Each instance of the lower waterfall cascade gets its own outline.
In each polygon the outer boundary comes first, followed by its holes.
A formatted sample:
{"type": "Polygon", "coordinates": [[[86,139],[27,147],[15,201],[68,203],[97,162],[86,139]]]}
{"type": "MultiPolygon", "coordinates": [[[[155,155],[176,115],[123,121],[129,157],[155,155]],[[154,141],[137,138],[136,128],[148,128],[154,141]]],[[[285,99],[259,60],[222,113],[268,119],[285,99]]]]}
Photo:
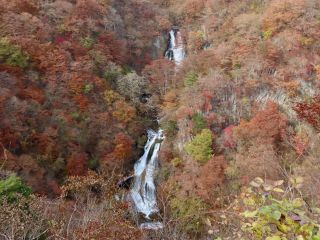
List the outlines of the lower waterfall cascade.
{"type": "Polygon", "coordinates": [[[158,166],[158,155],[160,148],[161,143],[164,139],[163,130],[160,129],[158,132],[152,130],[148,130],[148,139],[145,145],[144,149],[144,153],[139,160],[135,163],[134,168],[133,183],[129,192],[128,197],[133,204],[134,211],[139,214],[139,213],[144,215],[145,222],[140,224],[140,228],[145,229],[151,229],[155,230],[158,229],[163,228],[163,224],[158,221],[152,221],[151,216],[152,214],[156,214],[160,211],[157,206],[156,189],[154,179],[155,172],[158,166]]]}

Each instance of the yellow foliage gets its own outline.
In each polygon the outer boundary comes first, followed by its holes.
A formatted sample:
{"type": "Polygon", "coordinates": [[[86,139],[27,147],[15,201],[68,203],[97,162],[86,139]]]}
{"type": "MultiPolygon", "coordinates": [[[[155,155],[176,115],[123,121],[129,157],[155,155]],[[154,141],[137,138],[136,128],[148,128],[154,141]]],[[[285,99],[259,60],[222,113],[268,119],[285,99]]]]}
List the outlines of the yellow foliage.
{"type": "Polygon", "coordinates": [[[114,107],[115,109],[112,115],[119,121],[124,123],[128,123],[129,122],[135,117],[136,113],[135,114],[135,109],[126,103],[127,102],[121,101],[117,101],[116,103],[115,101],[114,107]]]}
{"type": "Polygon", "coordinates": [[[193,31],[189,32],[188,41],[188,45],[189,51],[193,52],[197,52],[197,51],[201,50],[204,42],[204,37],[205,37],[203,32],[199,30],[197,31],[193,31]]]}
{"type": "Polygon", "coordinates": [[[116,92],[112,90],[106,90],[104,93],[104,99],[106,102],[108,106],[112,105],[115,101],[120,99],[120,95],[116,92]]]}

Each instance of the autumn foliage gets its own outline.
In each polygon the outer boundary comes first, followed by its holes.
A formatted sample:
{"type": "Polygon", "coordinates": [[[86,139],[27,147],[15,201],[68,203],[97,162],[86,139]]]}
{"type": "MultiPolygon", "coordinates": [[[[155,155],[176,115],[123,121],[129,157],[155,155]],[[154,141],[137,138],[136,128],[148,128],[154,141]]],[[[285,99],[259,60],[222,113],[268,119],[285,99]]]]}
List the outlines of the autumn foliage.
{"type": "Polygon", "coordinates": [[[1,192],[0,234],[11,234],[8,239],[32,238],[73,239],[237,239],[247,236],[270,239],[290,238],[302,240],[319,233],[319,220],[320,122],[320,41],[320,6],[318,0],[209,0],[50,0],[0,0],[0,188],[11,184],[14,188],[1,192]],[[160,215],[154,217],[162,220],[165,227],[157,231],[140,231],[135,223],[140,222],[142,216],[132,215],[129,203],[115,199],[125,199],[126,190],[116,188],[119,178],[132,174],[133,162],[141,155],[146,140],[145,133],[148,128],[163,128],[166,136],[159,155],[160,166],[155,175],[160,215]],[[172,27],[180,31],[186,53],[185,60],[179,65],[163,57],[168,43],[168,32],[172,27]],[[283,227],[291,225],[301,229],[289,237],[283,227]],[[12,190],[17,201],[12,205],[6,197],[12,190]],[[29,189],[26,196],[21,195],[21,189],[29,189]],[[304,232],[312,226],[312,233],[304,232]],[[30,195],[30,189],[38,195],[30,195]]]}
{"type": "MultiPolygon", "coordinates": [[[[1,125],[0,130],[0,144],[8,153],[6,158],[3,153],[0,162],[5,169],[16,171],[36,191],[43,193],[59,193],[58,187],[63,181],[64,177],[86,175],[89,168],[96,169],[101,166],[106,173],[114,168],[128,164],[131,156],[135,155],[135,141],[148,127],[140,117],[138,122],[137,112],[144,114],[147,108],[140,108],[139,95],[149,90],[137,84],[134,100],[125,96],[117,84],[118,79],[125,79],[132,70],[123,70],[131,60],[127,52],[136,51],[135,56],[140,52],[147,53],[153,37],[159,33],[153,22],[148,24],[143,30],[149,34],[142,40],[147,43],[146,47],[123,37],[125,27],[122,23],[132,26],[127,20],[127,13],[138,14],[143,13],[144,18],[158,18],[154,11],[155,5],[150,4],[146,6],[134,1],[121,6],[117,14],[114,8],[115,1],[91,1],[55,1],[51,2],[41,1],[12,1],[8,3],[1,1],[0,62],[1,93],[0,102],[1,125]],[[106,92],[111,92],[118,97],[106,102],[106,92]],[[140,12],[134,12],[127,6],[136,6],[140,12]],[[146,29],[153,29],[149,33],[146,29]]],[[[141,26],[136,25],[135,27],[139,32],[141,26]]],[[[143,68],[143,61],[137,68],[143,68]]]]}
{"type": "Polygon", "coordinates": [[[299,118],[303,120],[312,125],[315,129],[319,130],[320,128],[320,117],[319,119],[320,113],[320,96],[315,96],[311,101],[307,102],[302,102],[298,103],[295,107],[295,111],[297,112],[299,118]]]}

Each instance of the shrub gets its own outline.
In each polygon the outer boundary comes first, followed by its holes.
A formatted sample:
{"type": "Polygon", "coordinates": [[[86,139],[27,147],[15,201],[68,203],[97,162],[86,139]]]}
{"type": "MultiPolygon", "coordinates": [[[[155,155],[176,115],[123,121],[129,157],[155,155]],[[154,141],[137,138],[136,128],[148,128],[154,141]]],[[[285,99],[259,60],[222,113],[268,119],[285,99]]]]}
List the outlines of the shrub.
{"type": "Polygon", "coordinates": [[[181,158],[175,157],[177,158],[173,158],[171,161],[172,166],[175,167],[179,167],[182,163],[182,162],[181,158]]]}
{"type": "Polygon", "coordinates": [[[194,139],[190,142],[185,145],[185,151],[194,158],[194,159],[203,164],[207,162],[212,156],[213,152],[212,148],[213,138],[211,131],[208,129],[203,129],[200,134],[196,135],[194,139]]]}
{"type": "Polygon", "coordinates": [[[95,170],[98,169],[99,165],[99,161],[98,158],[93,156],[94,157],[91,157],[88,161],[88,165],[89,169],[95,170]]]}
{"type": "Polygon", "coordinates": [[[80,121],[81,119],[81,118],[80,114],[76,112],[71,112],[73,113],[70,113],[71,118],[76,121],[80,121]]]}
{"type": "Polygon", "coordinates": [[[120,95],[116,92],[112,90],[106,90],[104,93],[104,99],[107,105],[109,106],[111,105],[116,101],[120,99],[121,99],[120,95]]]}
{"type": "Polygon", "coordinates": [[[0,199],[1,199],[5,198],[9,200],[9,202],[15,201],[17,197],[17,195],[21,194],[22,196],[27,197],[31,194],[31,189],[24,184],[21,180],[20,178],[15,175],[12,175],[7,178],[8,179],[2,180],[0,182],[0,199]]]}
{"type": "Polygon", "coordinates": [[[39,197],[32,195],[30,197],[26,198],[20,195],[16,198],[14,202],[5,199],[1,202],[0,221],[0,231],[1,239],[36,239],[41,240],[46,239],[50,239],[50,234],[48,230],[49,226],[49,222],[46,218],[47,210],[49,206],[48,202],[39,197]]]}
{"type": "Polygon", "coordinates": [[[86,84],[83,89],[83,92],[86,94],[90,93],[92,91],[94,87],[92,84],[86,84]]]}
{"type": "Polygon", "coordinates": [[[104,78],[108,81],[113,82],[118,78],[121,76],[121,71],[120,73],[119,69],[109,69],[111,70],[106,70],[103,75],[104,78]]]}
{"type": "MultiPolygon", "coordinates": [[[[294,189],[290,194],[286,193],[282,187],[283,182],[282,180],[269,183],[264,182],[264,180],[258,177],[250,183],[251,187],[247,189],[243,200],[246,210],[241,214],[244,218],[242,230],[252,238],[257,240],[262,239],[274,240],[291,239],[309,239],[316,240],[320,239],[320,226],[316,219],[319,219],[319,209],[315,209],[312,214],[309,210],[302,198],[287,197],[291,195],[294,196],[294,189]]],[[[301,184],[297,184],[298,181],[302,182],[300,177],[292,181],[294,183],[287,189],[292,189],[301,187],[301,184]]]]}
{"type": "Polygon", "coordinates": [[[207,206],[201,199],[193,197],[191,198],[175,197],[170,201],[171,213],[172,217],[178,221],[181,228],[185,231],[191,233],[199,233],[203,230],[205,217],[205,213],[207,209],[207,206]]]}
{"type": "Polygon", "coordinates": [[[167,181],[169,178],[171,174],[170,168],[165,166],[162,166],[159,172],[158,177],[159,181],[162,182],[167,181]]]}
{"type": "Polygon", "coordinates": [[[320,99],[320,95],[316,96],[310,101],[302,102],[297,103],[294,109],[296,112],[299,118],[307,122],[319,131],[320,129],[320,117],[319,119],[320,111],[320,102],[319,104],[320,99]]]}
{"type": "Polygon", "coordinates": [[[204,45],[205,37],[203,32],[201,31],[193,31],[189,33],[188,46],[188,47],[191,52],[196,52],[202,49],[203,45],[204,45]]]}
{"type": "Polygon", "coordinates": [[[198,76],[195,72],[191,71],[187,73],[184,79],[184,83],[185,87],[189,87],[193,86],[196,81],[197,81],[198,77],[198,76]]]}
{"type": "Polygon", "coordinates": [[[2,38],[1,40],[0,38],[0,62],[3,62],[11,66],[23,68],[27,67],[29,57],[25,54],[22,52],[21,48],[10,43],[6,38],[2,38]]]}
{"type": "Polygon", "coordinates": [[[239,169],[240,177],[248,177],[248,180],[258,176],[265,176],[269,179],[277,179],[281,173],[280,166],[281,162],[277,155],[277,150],[281,144],[283,144],[286,136],[287,122],[286,116],[279,112],[278,107],[275,103],[268,102],[264,110],[259,111],[249,122],[243,121],[232,131],[236,141],[237,141],[237,151],[236,164],[239,169]]]}
{"type": "Polygon", "coordinates": [[[206,122],[202,115],[198,113],[197,113],[192,116],[193,129],[193,133],[197,134],[197,133],[201,132],[202,129],[206,128],[206,122]]]}
{"type": "Polygon", "coordinates": [[[262,32],[263,39],[267,40],[268,39],[272,37],[273,33],[274,32],[270,29],[262,32]]]}
{"type": "Polygon", "coordinates": [[[132,101],[132,102],[137,103],[139,102],[139,97],[145,92],[146,88],[146,82],[144,78],[139,76],[134,72],[132,72],[116,80],[116,86],[119,93],[132,101]]]}
{"type": "Polygon", "coordinates": [[[92,47],[94,43],[94,39],[89,36],[86,37],[81,39],[80,44],[81,42],[81,46],[88,49],[92,47]]]}
{"type": "Polygon", "coordinates": [[[114,110],[112,114],[114,118],[121,122],[126,123],[130,122],[136,116],[136,112],[134,107],[131,106],[127,103],[123,101],[116,101],[114,104],[114,110]]]}
{"type": "Polygon", "coordinates": [[[171,138],[169,139],[174,138],[174,137],[177,133],[179,129],[178,130],[177,122],[174,120],[170,120],[166,122],[162,125],[162,127],[164,130],[166,134],[166,137],[171,138]]]}
{"type": "Polygon", "coordinates": [[[239,172],[235,161],[231,161],[228,166],[225,170],[225,174],[226,176],[229,180],[236,179],[238,178],[239,174],[239,172]]]}

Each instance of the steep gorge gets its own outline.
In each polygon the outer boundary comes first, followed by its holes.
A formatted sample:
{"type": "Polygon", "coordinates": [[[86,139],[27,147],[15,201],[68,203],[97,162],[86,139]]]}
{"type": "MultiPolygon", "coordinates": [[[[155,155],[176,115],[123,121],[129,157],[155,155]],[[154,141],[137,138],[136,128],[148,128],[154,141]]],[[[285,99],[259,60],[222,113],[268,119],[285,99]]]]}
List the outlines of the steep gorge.
{"type": "Polygon", "coordinates": [[[236,1],[216,0],[54,0],[50,1],[34,0],[0,0],[0,203],[0,239],[22,239],[40,236],[44,239],[184,239],[319,239],[319,148],[319,89],[320,63],[319,26],[320,6],[317,0],[240,0],[236,1]],[[147,129],[163,129],[165,137],[159,150],[162,132],[147,134],[147,129]],[[133,174],[135,178],[127,178],[119,184],[129,189],[117,188],[118,180],[133,174]],[[132,201],[122,201],[131,193],[132,201]],[[139,228],[157,228],[156,232],[139,228]],[[158,152],[160,168],[156,168],[158,152]],[[20,208],[21,204],[29,209],[20,208]]]}

